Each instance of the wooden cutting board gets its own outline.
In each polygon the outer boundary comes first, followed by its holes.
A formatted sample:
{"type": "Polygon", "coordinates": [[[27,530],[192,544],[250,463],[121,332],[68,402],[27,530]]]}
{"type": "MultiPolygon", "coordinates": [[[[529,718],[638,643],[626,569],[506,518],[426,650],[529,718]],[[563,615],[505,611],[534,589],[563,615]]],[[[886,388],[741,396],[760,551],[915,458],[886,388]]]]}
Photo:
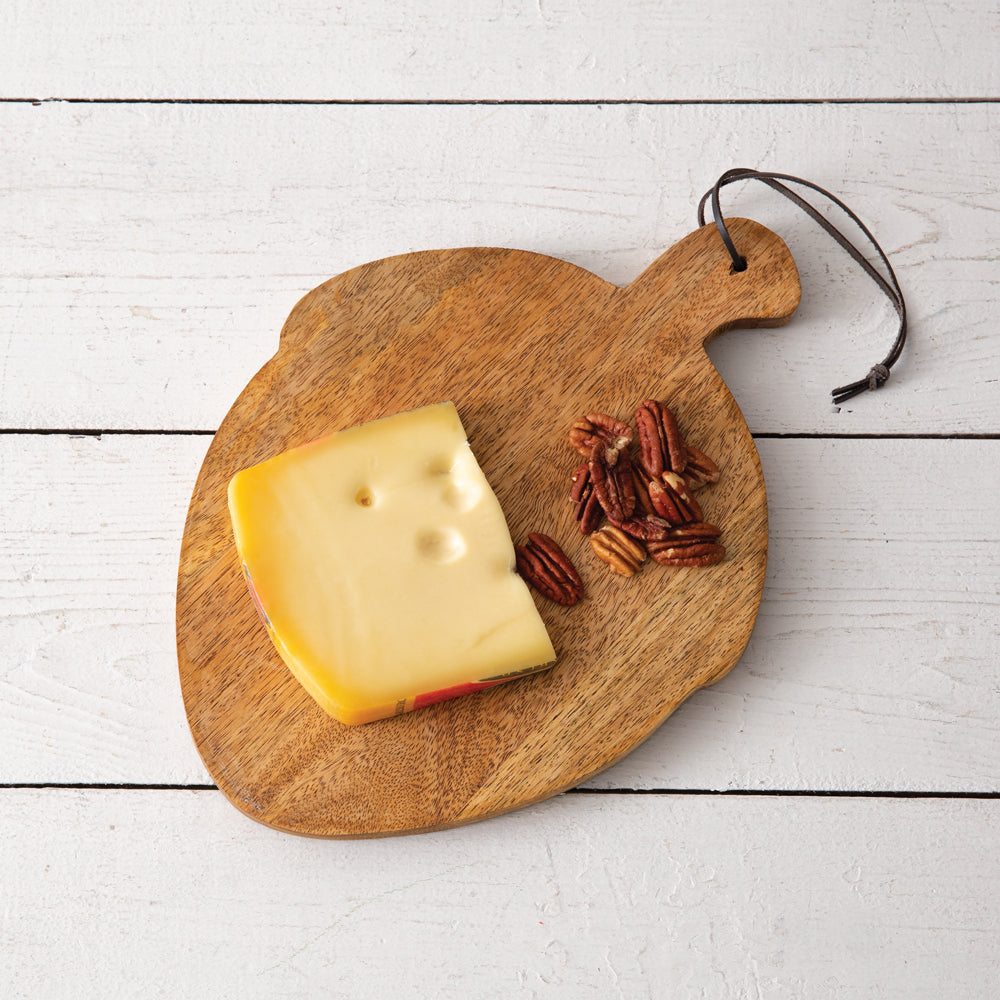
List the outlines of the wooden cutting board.
{"type": "Polygon", "coordinates": [[[747,644],[762,593],[767,552],[767,505],[759,457],[741,412],[702,347],[726,328],[784,324],[797,307],[801,290],[794,262],[780,238],[750,220],[734,219],[728,225],[749,269],[736,275],[714,225],[703,227],[676,244],[625,289],[569,263],[527,251],[475,248],[412,253],[363,265],[319,285],[296,305],[282,330],[278,351],[241,393],[213,439],[192,496],[180,556],[176,617],[180,679],[191,732],[206,766],[225,796],[250,817],[279,830],[319,837],[366,837],[439,829],[498,815],[576,786],[634,749],[690,694],[727,674],[747,644]],[[456,403],[474,451],[501,503],[516,543],[538,530],[556,537],[577,565],[588,589],[583,602],[568,610],[535,596],[558,653],[557,665],[543,673],[381,722],[348,728],[326,716],[291,676],[272,645],[243,582],[227,511],[227,484],[234,472],[340,428],[446,399],[456,403]],[[637,404],[652,396],[672,406],[687,440],[718,461],[723,478],[698,493],[707,520],[722,526],[727,559],[708,569],[668,569],[650,563],[633,579],[613,576],[579,535],[567,497],[570,473],[580,460],[566,443],[569,425],[582,412],[601,410],[630,421],[637,404]]]}

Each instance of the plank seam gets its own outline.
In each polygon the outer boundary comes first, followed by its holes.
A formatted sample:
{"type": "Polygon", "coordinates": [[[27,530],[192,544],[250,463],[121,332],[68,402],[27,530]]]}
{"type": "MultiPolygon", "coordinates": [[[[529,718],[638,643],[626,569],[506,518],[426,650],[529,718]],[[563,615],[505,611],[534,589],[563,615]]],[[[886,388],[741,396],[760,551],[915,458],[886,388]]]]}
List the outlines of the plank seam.
{"type": "Polygon", "coordinates": [[[727,99],[717,98],[657,99],[598,98],[582,99],[526,99],[445,98],[433,99],[401,98],[281,99],[259,98],[101,98],[44,97],[0,97],[0,103],[41,105],[54,103],[122,105],[320,106],[618,106],[742,106],[821,105],[916,105],[1000,103],[1000,97],[992,96],[934,97],[801,98],[727,99]]]}
{"type": "Polygon", "coordinates": [[[952,433],[940,432],[818,432],[756,432],[751,434],[755,439],[780,440],[841,439],[846,440],[994,440],[1000,439],[1000,433],[958,432],[952,433]]]}
{"type": "Polygon", "coordinates": [[[113,436],[209,436],[216,434],[216,430],[206,429],[175,429],[171,430],[143,428],[133,429],[59,428],[0,428],[0,436],[28,436],[32,435],[45,436],[93,437],[98,439],[106,435],[113,436]]]}
{"type": "Polygon", "coordinates": [[[1000,791],[987,791],[865,790],[768,789],[728,789],[718,790],[689,788],[613,789],[581,788],[568,789],[567,794],[652,795],[736,796],[751,797],[804,797],[859,798],[954,799],[989,800],[1000,799],[1000,791]]]}
{"type": "MultiPolygon", "coordinates": [[[[917,432],[752,432],[753,439],[758,440],[1000,440],[1000,432],[957,432],[953,433],[917,432]]],[[[211,436],[217,432],[211,429],[102,428],[25,428],[9,427],[0,429],[0,436],[56,436],[100,438],[104,436],[211,436]]]]}
{"type": "MultiPolygon", "coordinates": [[[[677,795],[700,796],[860,798],[952,799],[989,800],[1000,799],[1000,791],[854,790],[778,789],[729,789],[675,788],[612,788],[608,789],[579,787],[567,790],[566,794],[597,795],[643,795],[666,796],[677,795]]],[[[60,790],[189,791],[219,791],[215,784],[123,783],[99,783],[13,782],[0,784],[0,790],[60,790]]]]}

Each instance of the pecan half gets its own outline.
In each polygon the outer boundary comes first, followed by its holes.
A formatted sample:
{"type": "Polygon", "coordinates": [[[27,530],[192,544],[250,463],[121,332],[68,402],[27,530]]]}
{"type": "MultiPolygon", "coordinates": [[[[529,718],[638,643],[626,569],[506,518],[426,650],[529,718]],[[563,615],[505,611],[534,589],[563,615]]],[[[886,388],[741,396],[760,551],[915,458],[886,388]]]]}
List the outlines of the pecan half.
{"type": "Polygon", "coordinates": [[[646,553],[643,547],[619,528],[609,525],[590,535],[590,541],[596,555],[609,566],[612,572],[624,576],[634,575],[645,561],[646,553]]]}
{"type": "Polygon", "coordinates": [[[603,442],[598,441],[593,448],[588,461],[588,466],[594,491],[603,510],[612,521],[625,521],[633,514],[636,505],[635,488],[631,470],[631,460],[627,450],[621,451],[605,446],[603,442]]]}
{"type": "Polygon", "coordinates": [[[714,525],[700,522],[673,527],[668,536],[668,540],[680,542],[695,540],[701,542],[715,542],[722,533],[720,528],[714,525]]]}
{"type": "Polygon", "coordinates": [[[652,559],[662,565],[680,567],[702,567],[720,562],[726,555],[725,546],[696,539],[687,540],[671,540],[651,542],[646,545],[652,559]]]}
{"type": "Polygon", "coordinates": [[[575,420],[569,433],[570,444],[584,457],[589,458],[594,447],[599,441],[607,448],[619,451],[626,449],[632,440],[633,432],[629,425],[606,414],[600,413],[588,413],[575,420]]]}
{"type": "Polygon", "coordinates": [[[636,510],[641,510],[644,514],[652,515],[656,513],[649,495],[650,478],[642,466],[633,463],[631,467],[634,490],[636,498],[636,510]]]}
{"type": "Polygon", "coordinates": [[[540,533],[530,533],[526,545],[515,546],[516,567],[520,575],[544,596],[564,606],[575,605],[583,595],[583,582],[574,566],[556,542],[548,536],[540,533]]]}
{"type": "Polygon", "coordinates": [[[701,522],[703,517],[700,507],[690,491],[683,477],[677,473],[668,471],[663,473],[661,478],[652,480],[649,487],[649,495],[657,514],[674,525],[701,522]]]}
{"type": "Polygon", "coordinates": [[[588,463],[583,463],[575,469],[572,475],[572,485],[570,493],[570,499],[575,505],[574,517],[578,523],[581,534],[587,535],[596,530],[603,518],[603,510],[593,488],[588,463]]]}
{"type": "Polygon", "coordinates": [[[664,540],[670,537],[672,526],[668,521],[656,515],[638,515],[623,521],[614,521],[613,525],[632,537],[643,541],[664,540]]]}
{"type": "Polygon", "coordinates": [[[721,474],[719,468],[714,461],[698,449],[687,444],[687,463],[683,470],[683,476],[690,489],[697,489],[709,483],[716,483],[719,479],[721,474]]]}
{"type": "Polygon", "coordinates": [[[638,430],[642,465],[654,480],[666,471],[682,471],[687,461],[687,450],[675,417],[670,409],[657,401],[650,399],[642,403],[634,415],[638,430]]]}

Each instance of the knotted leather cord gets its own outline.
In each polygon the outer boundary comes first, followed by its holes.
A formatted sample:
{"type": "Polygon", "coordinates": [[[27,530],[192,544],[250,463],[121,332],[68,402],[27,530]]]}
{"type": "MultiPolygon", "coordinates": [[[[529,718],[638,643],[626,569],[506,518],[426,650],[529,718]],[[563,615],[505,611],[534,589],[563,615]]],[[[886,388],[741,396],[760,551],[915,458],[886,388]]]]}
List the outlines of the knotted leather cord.
{"type": "Polygon", "coordinates": [[[715,223],[725,246],[732,259],[734,272],[741,272],[747,269],[746,259],[740,255],[724,222],[720,206],[720,190],[728,184],[744,180],[758,180],[786,197],[821,226],[866,272],[890,300],[899,317],[899,326],[896,338],[889,353],[883,361],[872,366],[865,378],[832,390],[833,402],[838,405],[866,390],[876,390],[888,380],[891,367],[900,356],[906,339],[907,322],[905,301],[896,276],[885,254],[871,233],[854,212],[835,196],[812,182],[790,175],[746,168],[733,168],[722,174],[712,189],[701,198],[698,207],[698,226],[705,226],[705,205],[710,198],[715,223]],[[843,211],[858,227],[874,248],[889,276],[883,277],[853,243],[812,205],[785,185],[782,180],[804,186],[824,196],[843,211]]]}

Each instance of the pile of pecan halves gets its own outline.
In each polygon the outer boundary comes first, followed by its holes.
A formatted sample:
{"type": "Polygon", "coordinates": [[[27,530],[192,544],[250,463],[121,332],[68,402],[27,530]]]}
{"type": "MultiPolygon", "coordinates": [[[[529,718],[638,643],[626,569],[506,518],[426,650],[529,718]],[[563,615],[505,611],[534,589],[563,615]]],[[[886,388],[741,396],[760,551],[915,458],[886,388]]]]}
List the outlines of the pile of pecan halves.
{"type": "MultiPolygon", "coordinates": [[[[727,552],[718,541],[722,529],[706,522],[693,492],[707,484],[717,482],[721,474],[715,462],[683,439],[673,412],[665,405],[651,398],[640,405],[635,414],[638,442],[638,460],[632,456],[633,430],[629,424],[603,413],[588,413],[575,420],[569,434],[569,442],[586,461],[573,470],[570,496],[581,533],[588,536],[594,552],[615,573],[625,576],[636,574],[648,556],[661,565],[677,567],[701,567],[719,563],[727,552]]],[[[562,605],[576,604],[584,592],[581,577],[555,541],[543,534],[531,534],[527,545],[515,547],[519,572],[543,594],[562,605]]]]}

